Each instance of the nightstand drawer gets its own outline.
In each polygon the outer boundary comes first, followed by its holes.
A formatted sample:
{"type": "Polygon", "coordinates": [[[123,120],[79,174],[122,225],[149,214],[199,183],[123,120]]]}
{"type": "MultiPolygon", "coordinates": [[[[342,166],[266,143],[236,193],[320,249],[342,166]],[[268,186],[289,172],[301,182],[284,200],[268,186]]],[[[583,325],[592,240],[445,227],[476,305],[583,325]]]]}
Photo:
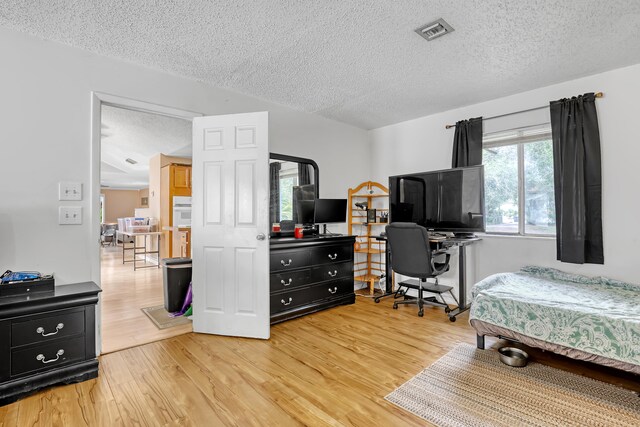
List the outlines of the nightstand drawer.
{"type": "Polygon", "coordinates": [[[271,272],[296,269],[306,267],[310,265],[310,255],[308,250],[297,250],[295,251],[284,251],[272,252],[270,255],[270,266],[271,272]]]}
{"type": "Polygon", "coordinates": [[[330,246],[313,248],[311,252],[311,261],[313,265],[335,263],[353,260],[353,245],[337,245],[335,246],[330,246]]]}
{"type": "Polygon", "coordinates": [[[309,281],[310,273],[310,269],[306,269],[302,270],[270,274],[270,292],[276,292],[296,288],[307,285],[309,281]]]}
{"type": "Polygon", "coordinates": [[[316,267],[312,268],[311,273],[311,281],[316,282],[332,280],[346,277],[350,277],[353,279],[353,262],[344,262],[344,263],[325,265],[320,267],[316,267]]]}
{"type": "Polygon", "coordinates": [[[85,338],[82,334],[81,336],[74,338],[58,340],[43,344],[39,344],[17,349],[11,350],[11,376],[17,376],[34,372],[53,368],[58,366],[80,361],[85,359],[85,338]]]}
{"type": "Polygon", "coordinates": [[[85,314],[84,310],[79,310],[64,310],[48,313],[45,315],[23,321],[15,320],[11,326],[11,346],[14,347],[35,343],[44,342],[51,340],[79,334],[85,332],[85,314]]]}

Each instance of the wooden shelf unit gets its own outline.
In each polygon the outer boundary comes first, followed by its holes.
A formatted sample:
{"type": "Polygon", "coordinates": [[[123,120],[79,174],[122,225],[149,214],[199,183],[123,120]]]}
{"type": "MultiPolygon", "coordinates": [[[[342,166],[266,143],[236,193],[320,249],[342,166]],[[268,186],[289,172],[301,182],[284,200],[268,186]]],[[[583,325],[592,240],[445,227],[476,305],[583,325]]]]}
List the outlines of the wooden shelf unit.
{"type": "Polygon", "coordinates": [[[354,264],[354,280],[360,282],[366,282],[371,296],[375,290],[375,283],[379,281],[385,272],[385,242],[376,240],[375,236],[383,232],[387,222],[380,222],[380,212],[388,212],[388,188],[381,184],[371,181],[360,183],[357,187],[348,190],[348,234],[356,236],[356,241],[354,250],[355,254],[364,254],[354,264]],[[376,209],[376,222],[366,222],[367,212],[355,206],[355,202],[366,201],[369,208],[376,209]]]}

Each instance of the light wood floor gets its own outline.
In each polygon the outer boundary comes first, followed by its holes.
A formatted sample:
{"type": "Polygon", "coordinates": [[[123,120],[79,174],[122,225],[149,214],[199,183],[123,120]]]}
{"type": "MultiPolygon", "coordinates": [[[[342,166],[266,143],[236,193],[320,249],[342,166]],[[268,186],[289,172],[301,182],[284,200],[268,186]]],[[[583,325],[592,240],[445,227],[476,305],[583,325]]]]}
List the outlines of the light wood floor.
{"type": "Polygon", "coordinates": [[[101,286],[103,290],[101,294],[102,340],[102,352],[106,353],[148,343],[193,331],[190,324],[184,325],[162,330],[158,329],[140,309],[164,304],[163,294],[162,269],[156,268],[145,268],[134,271],[132,263],[122,264],[122,247],[108,246],[101,249],[101,286]]]}
{"type": "MultiPolygon", "coordinates": [[[[267,341],[205,335],[192,333],[100,356],[100,378],[79,384],[55,387],[0,409],[2,426],[149,425],[177,425],[216,426],[220,425],[293,426],[301,425],[412,426],[425,425],[424,421],[384,401],[384,396],[445,354],[458,342],[475,343],[475,335],[468,323],[467,314],[461,315],[456,323],[450,323],[440,309],[428,308],[420,319],[412,306],[393,310],[389,299],[378,304],[369,299],[359,297],[356,304],[332,309],[276,325],[271,330],[271,339],[267,341]]],[[[533,358],[558,367],[602,379],[640,392],[639,377],[534,351],[533,358]]],[[[499,345],[494,339],[488,344],[499,345]]]]}

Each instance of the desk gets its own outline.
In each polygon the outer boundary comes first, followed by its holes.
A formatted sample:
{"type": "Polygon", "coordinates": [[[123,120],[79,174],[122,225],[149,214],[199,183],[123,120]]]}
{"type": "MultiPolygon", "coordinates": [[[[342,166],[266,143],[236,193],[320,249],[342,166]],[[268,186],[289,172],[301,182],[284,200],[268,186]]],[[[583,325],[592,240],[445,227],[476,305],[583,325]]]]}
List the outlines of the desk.
{"type": "MultiPolygon", "coordinates": [[[[430,244],[437,244],[446,249],[453,247],[458,247],[458,298],[459,306],[448,314],[450,321],[454,322],[458,315],[470,309],[470,304],[467,304],[466,255],[466,247],[482,239],[478,237],[466,238],[447,237],[446,239],[438,239],[430,240],[430,244]]],[[[376,302],[381,298],[396,294],[393,290],[394,285],[390,259],[389,245],[386,245],[386,292],[381,296],[375,298],[376,302]]],[[[386,240],[386,236],[377,236],[376,239],[382,240],[386,240]]]]}
{"type": "Polygon", "coordinates": [[[133,262],[134,267],[134,271],[141,268],[149,268],[153,267],[160,268],[160,241],[162,232],[120,232],[120,234],[133,238],[132,247],[127,247],[127,243],[123,238],[122,247],[122,256],[123,264],[127,262],[133,262]],[[138,266],[138,256],[141,255],[144,257],[144,264],[147,264],[147,256],[157,254],[157,262],[149,265],[138,266]],[[148,238],[151,238],[151,243],[153,243],[153,237],[156,237],[157,250],[148,250],[148,238]],[[125,260],[125,253],[128,249],[133,251],[133,258],[129,260],[125,260]],[[138,237],[144,237],[144,246],[137,246],[138,237]]]}

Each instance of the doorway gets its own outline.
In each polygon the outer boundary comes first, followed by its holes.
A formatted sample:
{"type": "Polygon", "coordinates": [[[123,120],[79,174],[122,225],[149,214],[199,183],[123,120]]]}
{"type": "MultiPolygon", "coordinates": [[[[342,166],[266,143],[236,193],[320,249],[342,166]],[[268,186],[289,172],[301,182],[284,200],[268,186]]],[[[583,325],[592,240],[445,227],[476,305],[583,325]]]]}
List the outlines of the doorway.
{"type": "Polygon", "coordinates": [[[171,203],[170,199],[161,198],[160,180],[161,168],[167,160],[185,164],[190,163],[192,147],[192,119],[202,115],[195,113],[94,92],[93,102],[92,157],[92,207],[91,218],[96,230],[100,230],[99,243],[93,261],[94,280],[103,290],[99,309],[98,346],[100,353],[111,352],[186,333],[192,330],[191,323],[183,317],[170,318],[164,310],[163,269],[158,266],[162,258],[180,255],[167,253],[173,236],[167,230],[171,225],[166,213],[171,207],[161,205],[171,203]],[[107,234],[104,230],[116,230],[107,234]]]}

